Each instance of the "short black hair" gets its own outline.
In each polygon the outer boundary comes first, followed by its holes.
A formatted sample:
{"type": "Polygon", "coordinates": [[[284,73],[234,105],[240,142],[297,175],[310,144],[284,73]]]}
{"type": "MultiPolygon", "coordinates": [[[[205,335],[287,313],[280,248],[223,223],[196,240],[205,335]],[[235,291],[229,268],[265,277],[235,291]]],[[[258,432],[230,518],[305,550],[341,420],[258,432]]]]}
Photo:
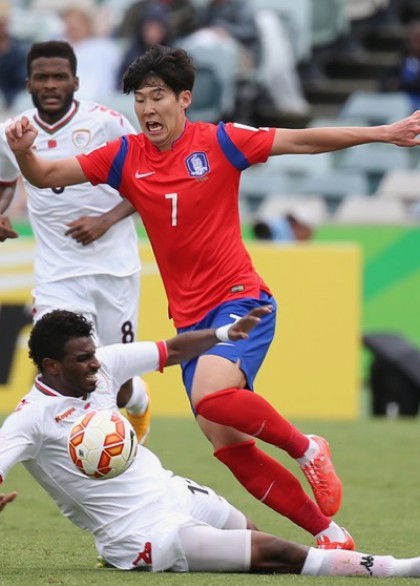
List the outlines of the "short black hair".
{"type": "Polygon", "coordinates": [[[26,62],[27,74],[30,78],[31,70],[31,65],[34,60],[43,57],[49,58],[58,57],[66,59],[69,61],[70,66],[73,76],[76,76],[77,68],[77,59],[74,51],[72,47],[68,42],[64,41],[51,40],[51,41],[33,43],[27,55],[26,62]]]}
{"type": "Polygon", "coordinates": [[[127,94],[145,86],[150,79],[159,78],[178,96],[183,91],[187,90],[192,91],[195,79],[195,75],[196,69],[191,57],[183,49],[173,48],[161,45],[152,45],[148,51],[131,63],[123,75],[123,92],[127,94]]]}
{"type": "Polygon", "coordinates": [[[93,336],[93,324],[85,318],[84,314],[58,309],[45,314],[34,325],[30,334],[28,343],[29,349],[29,355],[40,372],[44,371],[42,365],[44,358],[51,358],[57,360],[63,360],[65,353],[65,346],[70,339],[93,336]]]}

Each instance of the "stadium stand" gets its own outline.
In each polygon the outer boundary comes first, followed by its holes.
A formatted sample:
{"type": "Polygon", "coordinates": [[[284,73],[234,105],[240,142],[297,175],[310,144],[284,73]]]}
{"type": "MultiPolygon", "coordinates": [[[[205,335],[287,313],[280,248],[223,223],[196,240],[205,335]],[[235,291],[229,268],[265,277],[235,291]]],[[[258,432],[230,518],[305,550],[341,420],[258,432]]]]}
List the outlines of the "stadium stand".
{"type": "MultiPolygon", "coordinates": [[[[190,44],[185,38],[180,42],[193,56],[198,68],[193,104],[189,112],[190,118],[214,121],[231,119],[248,124],[289,127],[382,124],[402,118],[411,112],[409,98],[402,92],[381,92],[383,73],[398,63],[404,49],[405,24],[420,16],[420,0],[251,0],[262,40],[262,59],[252,74],[244,72],[234,51],[210,50],[190,44]],[[282,56],[275,64],[279,67],[278,87],[283,87],[283,102],[272,100],[265,90],[273,65],[273,56],[263,52],[272,45],[267,30],[276,40],[274,53],[282,56]],[[287,87],[291,88],[290,96],[295,95],[295,112],[291,112],[285,97],[287,87]]],[[[270,194],[278,194],[282,200],[287,196],[307,198],[314,195],[322,200],[330,213],[352,196],[378,195],[377,199],[399,199],[406,204],[420,200],[416,190],[418,175],[419,149],[406,150],[386,145],[367,145],[342,152],[312,156],[286,156],[270,159],[268,164],[249,169],[243,173],[240,192],[243,217],[247,219],[270,194]]],[[[61,37],[63,30],[60,12],[68,4],[94,7],[98,22],[107,11],[110,24],[114,26],[133,0],[14,0],[11,4],[14,33],[28,42],[61,37]]],[[[102,102],[109,107],[121,111],[138,127],[130,99],[118,92],[103,95],[102,102]]],[[[7,114],[20,112],[31,105],[30,97],[23,91],[7,114]]],[[[209,0],[191,0],[194,6],[201,9],[209,0]]],[[[116,37],[111,26],[108,33],[118,44],[124,41],[116,37]]]]}
{"type": "Polygon", "coordinates": [[[299,156],[287,155],[272,158],[269,163],[270,167],[275,171],[281,172],[293,179],[302,179],[308,177],[325,175],[331,172],[334,166],[334,153],[322,153],[317,155],[303,154],[299,156]]]}
{"type": "Polygon", "coordinates": [[[346,122],[357,119],[367,125],[387,124],[403,118],[409,115],[413,111],[409,97],[404,92],[394,92],[388,93],[355,91],[351,95],[344,103],[339,113],[338,117],[339,121],[346,122]]]}
{"type": "Polygon", "coordinates": [[[420,201],[420,169],[396,169],[391,171],[387,172],[379,184],[376,193],[379,198],[402,201],[407,204],[420,201]]]}
{"type": "Polygon", "coordinates": [[[311,29],[312,33],[311,38],[313,47],[324,47],[331,44],[344,35],[347,35],[350,31],[350,24],[347,13],[347,0],[316,0],[316,7],[312,12],[312,25],[311,29]]]}
{"type": "Polygon", "coordinates": [[[337,209],[333,218],[336,223],[345,224],[380,225],[403,225],[411,223],[409,214],[405,206],[400,201],[394,200],[387,200],[376,197],[362,196],[351,196],[344,199],[337,209]]]}
{"type": "Polygon", "coordinates": [[[264,10],[268,10],[276,14],[283,23],[287,32],[293,48],[295,57],[297,62],[308,60],[312,52],[312,19],[313,9],[312,0],[275,0],[250,0],[253,7],[256,12],[264,10]]]}
{"type": "Polygon", "coordinates": [[[381,180],[388,171],[396,169],[406,169],[410,168],[411,161],[409,153],[407,149],[403,149],[393,145],[378,143],[371,143],[351,148],[342,152],[338,161],[338,168],[348,171],[363,172],[369,183],[369,193],[374,194],[381,180]]]}
{"type": "Polygon", "coordinates": [[[296,193],[296,186],[294,181],[284,173],[275,170],[266,164],[256,165],[247,169],[242,173],[240,185],[240,199],[246,201],[248,208],[251,212],[255,211],[268,194],[275,193],[286,194],[290,195],[296,193]]]}
{"type": "Polygon", "coordinates": [[[318,175],[312,175],[301,180],[295,187],[298,193],[308,195],[318,195],[323,197],[330,211],[333,212],[343,200],[352,195],[369,195],[369,184],[365,174],[361,171],[350,171],[343,169],[334,169],[326,174],[318,175]]]}

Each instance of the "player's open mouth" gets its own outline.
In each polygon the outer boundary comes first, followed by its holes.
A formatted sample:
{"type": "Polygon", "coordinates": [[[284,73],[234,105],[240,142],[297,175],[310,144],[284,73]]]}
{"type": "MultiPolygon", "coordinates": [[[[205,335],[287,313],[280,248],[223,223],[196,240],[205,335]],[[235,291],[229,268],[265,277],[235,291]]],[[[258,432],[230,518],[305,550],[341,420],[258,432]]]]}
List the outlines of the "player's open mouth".
{"type": "Polygon", "coordinates": [[[162,124],[155,122],[149,122],[147,123],[146,124],[147,130],[151,133],[156,133],[162,130],[163,127],[162,124]]]}

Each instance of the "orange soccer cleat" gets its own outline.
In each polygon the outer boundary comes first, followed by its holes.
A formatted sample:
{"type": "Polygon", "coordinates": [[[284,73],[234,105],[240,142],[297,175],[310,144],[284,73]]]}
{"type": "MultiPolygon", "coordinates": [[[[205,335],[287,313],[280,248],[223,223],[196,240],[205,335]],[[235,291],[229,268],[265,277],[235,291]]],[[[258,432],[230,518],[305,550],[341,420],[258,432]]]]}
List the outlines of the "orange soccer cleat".
{"type": "Polygon", "coordinates": [[[320,536],[316,541],[316,547],[319,549],[335,549],[350,550],[355,551],[355,543],[353,539],[346,529],[341,528],[344,534],[345,539],[342,541],[332,541],[326,536],[320,536]]]}
{"type": "Polygon", "coordinates": [[[319,448],[318,454],[307,464],[300,466],[313,491],[315,499],[319,507],[324,514],[329,517],[333,516],[338,510],[341,504],[342,492],[342,484],[336,473],[331,460],[331,454],[329,444],[324,438],[311,434],[310,438],[318,444],[319,448]]]}

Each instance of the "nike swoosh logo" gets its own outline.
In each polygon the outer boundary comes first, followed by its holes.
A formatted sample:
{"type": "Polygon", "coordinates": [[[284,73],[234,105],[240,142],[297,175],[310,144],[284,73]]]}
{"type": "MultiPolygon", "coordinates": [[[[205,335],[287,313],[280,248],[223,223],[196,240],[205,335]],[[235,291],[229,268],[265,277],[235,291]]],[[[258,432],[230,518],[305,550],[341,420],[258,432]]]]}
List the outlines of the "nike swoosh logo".
{"type": "Polygon", "coordinates": [[[135,178],[138,179],[144,178],[154,174],[155,172],[140,173],[137,171],[135,175],[135,178]]]}

